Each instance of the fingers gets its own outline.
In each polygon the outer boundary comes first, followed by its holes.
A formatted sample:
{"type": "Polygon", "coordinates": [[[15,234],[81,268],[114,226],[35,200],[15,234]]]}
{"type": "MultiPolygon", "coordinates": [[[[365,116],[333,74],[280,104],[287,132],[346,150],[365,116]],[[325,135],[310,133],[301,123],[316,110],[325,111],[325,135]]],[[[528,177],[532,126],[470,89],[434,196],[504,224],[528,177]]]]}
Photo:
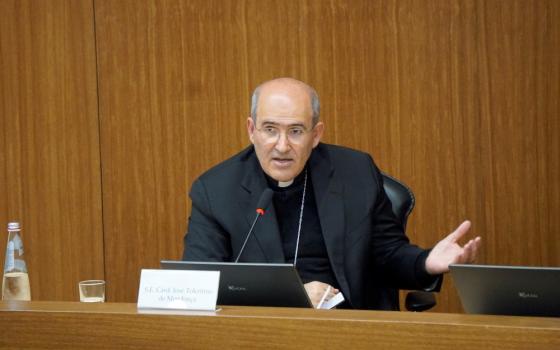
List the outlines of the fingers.
{"type": "Polygon", "coordinates": [[[317,307],[324,295],[324,301],[328,300],[338,293],[340,290],[336,289],[325,283],[317,281],[313,281],[305,284],[304,286],[307,293],[314,307],[317,307]]]}
{"type": "Polygon", "coordinates": [[[449,234],[446,238],[446,239],[451,241],[453,243],[457,242],[457,241],[465,235],[469,230],[471,226],[471,222],[468,220],[466,220],[458,226],[456,230],[449,234]]]}
{"type": "Polygon", "coordinates": [[[327,296],[326,295],[326,300],[328,300],[335,296],[339,291],[337,290],[339,289],[331,288],[327,296]]]}
{"type": "Polygon", "coordinates": [[[458,260],[462,263],[473,263],[476,261],[478,254],[478,250],[480,246],[481,240],[480,236],[475,238],[476,239],[472,239],[467,242],[463,247],[463,251],[460,256],[458,260]]]}
{"type": "Polygon", "coordinates": [[[470,262],[472,263],[476,262],[478,255],[478,251],[480,247],[481,243],[481,237],[476,237],[473,241],[471,247],[468,248],[470,248],[471,260],[470,262]]]}

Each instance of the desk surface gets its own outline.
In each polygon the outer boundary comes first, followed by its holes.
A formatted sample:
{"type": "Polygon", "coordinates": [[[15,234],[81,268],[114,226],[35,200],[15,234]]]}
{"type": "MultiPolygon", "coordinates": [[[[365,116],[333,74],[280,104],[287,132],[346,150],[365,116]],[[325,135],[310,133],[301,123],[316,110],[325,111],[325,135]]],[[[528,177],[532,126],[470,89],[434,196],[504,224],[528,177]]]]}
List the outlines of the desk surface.
{"type": "Polygon", "coordinates": [[[87,347],[91,349],[197,348],[328,348],[369,349],[374,348],[423,349],[560,349],[560,318],[517,317],[430,313],[390,312],[350,310],[325,310],[226,306],[216,312],[205,313],[160,311],[156,313],[137,311],[136,304],[114,303],[89,304],[74,302],[0,302],[0,347],[37,348],[65,348],[87,347]]]}

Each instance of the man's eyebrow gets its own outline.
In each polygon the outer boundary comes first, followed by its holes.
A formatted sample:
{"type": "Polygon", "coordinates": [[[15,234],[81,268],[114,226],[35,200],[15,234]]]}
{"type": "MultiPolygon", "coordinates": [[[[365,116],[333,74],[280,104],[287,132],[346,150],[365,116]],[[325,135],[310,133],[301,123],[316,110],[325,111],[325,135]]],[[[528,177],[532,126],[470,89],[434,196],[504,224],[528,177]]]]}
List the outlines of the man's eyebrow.
{"type": "MultiPolygon", "coordinates": [[[[281,126],[283,125],[279,123],[274,121],[270,121],[264,120],[261,125],[270,125],[277,126],[281,126]]],[[[303,123],[295,123],[286,125],[288,127],[304,127],[305,129],[305,124],[303,123]]]]}

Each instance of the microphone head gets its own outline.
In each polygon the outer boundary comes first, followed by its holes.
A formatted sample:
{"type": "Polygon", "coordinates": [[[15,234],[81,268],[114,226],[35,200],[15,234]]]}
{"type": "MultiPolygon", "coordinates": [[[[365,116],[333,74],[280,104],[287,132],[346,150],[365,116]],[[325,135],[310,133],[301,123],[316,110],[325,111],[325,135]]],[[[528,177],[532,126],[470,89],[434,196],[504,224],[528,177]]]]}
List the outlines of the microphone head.
{"type": "Polygon", "coordinates": [[[266,188],[261,195],[257,204],[256,212],[260,215],[264,215],[266,209],[270,203],[272,199],[274,193],[270,188],[266,188]]]}

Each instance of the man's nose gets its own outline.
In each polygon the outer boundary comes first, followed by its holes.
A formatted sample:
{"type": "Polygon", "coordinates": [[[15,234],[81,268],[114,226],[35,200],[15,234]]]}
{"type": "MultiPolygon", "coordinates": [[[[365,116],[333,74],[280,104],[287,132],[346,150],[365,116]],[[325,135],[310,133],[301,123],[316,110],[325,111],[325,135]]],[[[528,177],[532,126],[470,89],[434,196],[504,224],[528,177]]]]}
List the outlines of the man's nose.
{"type": "Polygon", "coordinates": [[[277,141],[275,145],[275,149],[279,152],[281,153],[285,153],[289,151],[290,147],[289,141],[286,133],[281,132],[277,141]]]}

